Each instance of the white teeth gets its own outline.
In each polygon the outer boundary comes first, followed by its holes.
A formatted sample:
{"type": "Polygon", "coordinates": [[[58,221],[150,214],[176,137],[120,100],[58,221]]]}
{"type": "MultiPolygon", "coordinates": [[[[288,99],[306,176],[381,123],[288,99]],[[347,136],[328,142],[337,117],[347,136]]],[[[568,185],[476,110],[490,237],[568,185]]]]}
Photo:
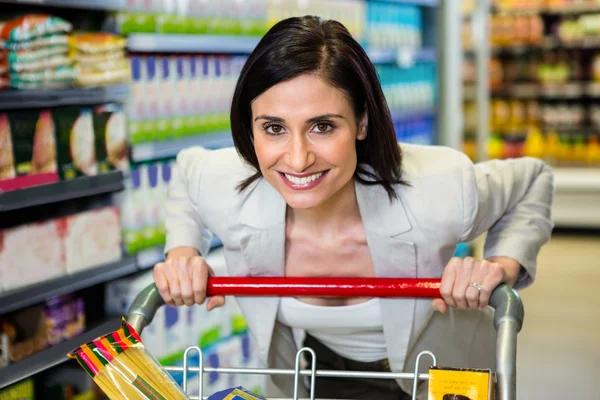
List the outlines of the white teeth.
{"type": "Polygon", "coordinates": [[[319,173],[305,177],[296,177],[288,174],[284,174],[286,178],[287,179],[291,182],[297,185],[305,185],[321,177],[323,173],[321,172],[319,173]]]}

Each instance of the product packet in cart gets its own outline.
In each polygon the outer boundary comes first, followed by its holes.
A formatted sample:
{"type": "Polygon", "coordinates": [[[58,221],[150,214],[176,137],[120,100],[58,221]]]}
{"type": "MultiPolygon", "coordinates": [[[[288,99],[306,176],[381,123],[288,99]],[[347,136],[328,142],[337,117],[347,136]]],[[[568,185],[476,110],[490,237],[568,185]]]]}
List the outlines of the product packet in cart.
{"type": "Polygon", "coordinates": [[[238,387],[236,388],[232,388],[222,391],[216,393],[209,397],[208,396],[208,400],[267,400],[262,397],[252,393],[248,391],[242,387],[238,387]]]}

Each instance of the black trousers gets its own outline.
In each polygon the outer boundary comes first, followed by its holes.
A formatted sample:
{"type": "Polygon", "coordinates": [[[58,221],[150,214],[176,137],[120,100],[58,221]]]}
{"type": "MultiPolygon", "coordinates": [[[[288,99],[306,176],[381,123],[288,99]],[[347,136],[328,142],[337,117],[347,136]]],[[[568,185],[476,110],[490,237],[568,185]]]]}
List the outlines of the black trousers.
{"type": "MultiPolygon", "coordinates": [[[[410,400],[411,396],[402,391],[395,380],[373,379],[339,378],[317,377],[314,395],[319,398],[333,399],[337,398],[344,399],[379,400],[410,400]]],[[[315,352],[317,360],[316,369],[380,372],[390,372],[389,362],[385,360],[369,363],[359,362],[347,359],[337,354],[313,337],[307,334],[303,345],[310,348],[315,352]]],[[[310,366],[312,362],[310,354],[305,353],[310,366]]]]}

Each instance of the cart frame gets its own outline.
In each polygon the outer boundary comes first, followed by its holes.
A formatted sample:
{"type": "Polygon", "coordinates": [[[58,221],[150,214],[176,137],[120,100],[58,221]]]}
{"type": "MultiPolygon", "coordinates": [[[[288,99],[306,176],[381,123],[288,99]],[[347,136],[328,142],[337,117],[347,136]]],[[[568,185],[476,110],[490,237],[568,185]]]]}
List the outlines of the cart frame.
{"type": "MultiPolygon", "coordinates": [[[[356,278],[353,283],[346,278],[343,285],[336,285],[334,280],[327,278],[303,278],[299,281],[290,278],[242,278],[210,277],[208,284],[208,295],[217,295],[294,296],[311,294],[324,296],[331,295],[353,297],[359,292],[363,295],[368,293],[372,297],[395,297],[399,298],[416,297],[439,298],[439,279],[410,279],[376,278],[368,280],[356,278]]],[[[425,351],[418,355],[413,373],[342,371],[316,370],[316,355],[311,348],[302,348],[296,353],[295,369],[208,368],[203,365],[202,351],[196,345],[185,350],[182,367],[163,367],[167,371],[183,373],[183,388],[185,392],[188,387],[188,373],[198,373],[199,396],[190,399],[204,399],[203,386],[203,374],[213,372],[227,374],[284,375],[294,375],[294,400],[298,400],[300,376],[309,376],[311,380],[310,399],[314,400],[314,384],[317,377],[321,376],[347,378],[363,378],[413,380],[413,400],[416,400],[416,391],[419,381],[429,379],[429,374],[417,374],[422,357],[429,356],[432,360],[431,365],[435,366],[437,361],[433,353],[425,351]],[[306,352],[312,355],[311,370],[300,370],[301,355],[306,352]],[[198,367],[191,367],[188,360],[189,354],[194,351],[198,352],[199,363],[198,367]]],[[[516,370],[517,336],[522,327],[524,316],[524,309],[522,301],[516,291],[505,284],[501,284],[492,292],[489,304],[495,309],[494,324],[497,332],[496,347],[497,356],[496,375],[497,379],[496,392],[498,400],[516,400],[516,370]]],[[[151,284],[138,295],[130,307],[127,318],[128,323],[139,333],[151,322],[156,312],[164,303],[155,285],[151,284]]]]}

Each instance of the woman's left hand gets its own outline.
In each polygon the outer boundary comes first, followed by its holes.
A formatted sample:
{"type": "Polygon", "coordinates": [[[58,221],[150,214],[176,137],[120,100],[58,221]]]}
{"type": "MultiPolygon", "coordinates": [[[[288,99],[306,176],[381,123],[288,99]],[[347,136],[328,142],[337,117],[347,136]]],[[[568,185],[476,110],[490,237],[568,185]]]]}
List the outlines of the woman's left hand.
{"type": "Polygon", "coordinates": [[[493,257],[487,260],[479,260],[469,257],[463,259],[454,257],[450,260],[443,273],[440,290],[443,299],[437,299],[432,302],[434,310],[444,313],[448,312],[448,307],[455,307],[462,310],[473,309],[481,310],[488,306],[489,300],[492,292],[500,283],[506,283],[513,286],[517,279],[520,267],[518,261],[505,257],[493,257]]]}

